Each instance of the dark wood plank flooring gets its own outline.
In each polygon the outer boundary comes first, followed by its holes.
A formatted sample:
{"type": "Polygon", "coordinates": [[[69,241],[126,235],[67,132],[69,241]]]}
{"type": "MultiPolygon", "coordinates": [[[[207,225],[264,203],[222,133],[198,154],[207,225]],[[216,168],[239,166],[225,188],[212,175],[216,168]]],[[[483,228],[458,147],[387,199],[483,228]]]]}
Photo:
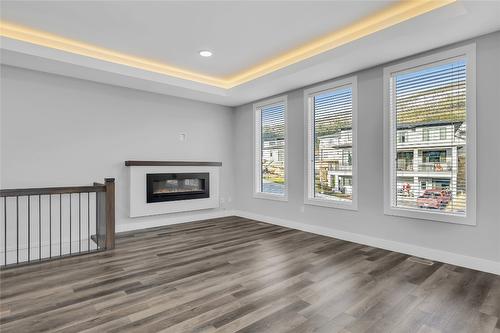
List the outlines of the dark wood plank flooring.
{"type": "Polygon", "coordinates": [[[418,332],[500,332],[500,277],[447,264],[421,261],[402,254],[236,217],[230,217],[164,227],[119,235],[116,250],[6,270],[0,272],[1,282],[0,328],[1,332],[211,332],[418,332]]]}

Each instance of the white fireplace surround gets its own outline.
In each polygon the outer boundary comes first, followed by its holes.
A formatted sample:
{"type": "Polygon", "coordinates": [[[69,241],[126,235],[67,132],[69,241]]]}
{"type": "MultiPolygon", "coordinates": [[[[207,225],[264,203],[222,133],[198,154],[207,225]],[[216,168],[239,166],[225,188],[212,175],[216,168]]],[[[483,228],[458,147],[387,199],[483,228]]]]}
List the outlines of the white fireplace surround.
{"type": "Polygon", "coordinates": [[[183,162],[150,162],[157,165],[136,165],[133,163],[127,164],[129,171],[130,193],[129,191],[130,206],[129,217],[138,217],[174,213],[199,210],[219,208],[220,204],[219,198],[220,166],[208,165],[203,164],[210,164],[201,162],[197,165],[193,162],[186,162],[182,165],[183,162]],[[209,198],[147,203],[146,182],[146,175],[152,173],[209,173],[209,198]],[[165,165],[158,165],[163,163],[165,165]]]}

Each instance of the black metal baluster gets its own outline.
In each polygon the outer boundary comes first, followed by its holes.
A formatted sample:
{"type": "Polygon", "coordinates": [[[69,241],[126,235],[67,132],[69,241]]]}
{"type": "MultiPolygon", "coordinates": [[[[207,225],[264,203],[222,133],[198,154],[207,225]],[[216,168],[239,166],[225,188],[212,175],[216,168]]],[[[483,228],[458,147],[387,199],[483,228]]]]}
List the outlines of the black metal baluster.
{"type": "Polygon", "coordinates": [[[99,208],[98,199],[98,192],[95,192],[96,210],[96,223],[95,235],[96,249],[99,249],[99,238],[98,231],[98,210],[99,212],[98,206],[99,208]]]}
{"type": "Polygon", "coordinates": [[[62,256],[62,194],[59,194],[59,201],[60,207],[59,211],[60,213],[59,223],[60,228],[59,232],[60,244],[60,251],[59,255],[62,256]]]}
{"type": "Polygon", "coordinates": [[[31,249],[31,245],[30,228],[31,230],[30,221],[30,215],[31,217],[30,208],[31,205],[30,201],[30,197],[32,197],[28,195],[28,236],[27,234],[28,238],[28,262],[30,262],[31,254],[30,256],[31,249]]]}
{"type": "Polygon", "coordinates": [[[90,192],[88,192],[87,199],[87,207],[88,229],[88,251],[90,251],[90,192]]]}
{"type": "Polygon", "coordinates": [[[39,212],[39,260],[43,259],[42,258],[41,247],[41,195],[38,195],[39,201],[39,206],[38,204],[39,212]]]}
{"type": "Polygon", "coordinates": [[[7,265],[7,201],[5,196],[4,198],[4,228],[5,233],[4,234],[4,265],[7,265]]]}
{"type": "Polygon", "coordinates": [[[52,215],[52,195],[49,194],[49,258],[53,257],[52,256],[51,254],[52,242],[52,221],[51,223],[52,215]]]}
{"type": "Polygon", "coordinates": [[[17,240],[16,249],[16,263],[19,263],[19,196],[16,196],[16,236],[17,240]]]}
{"type": "Polygon", "coordinates": [[[78,209],[79,215],[78,219],[79,223],[79,254],[81,251],[81,193],[77,193],[79,194],[79,204],[78,209]]]}
{"type": "Polygon", "coordinates": [[[70,192],[69,197],[69,223],[70,221],[69,228],[70,226],[69,231],[70,238],[69,241],[69,253],[71,256],[72,250],[72,200],[72,196],[70,192]]]}

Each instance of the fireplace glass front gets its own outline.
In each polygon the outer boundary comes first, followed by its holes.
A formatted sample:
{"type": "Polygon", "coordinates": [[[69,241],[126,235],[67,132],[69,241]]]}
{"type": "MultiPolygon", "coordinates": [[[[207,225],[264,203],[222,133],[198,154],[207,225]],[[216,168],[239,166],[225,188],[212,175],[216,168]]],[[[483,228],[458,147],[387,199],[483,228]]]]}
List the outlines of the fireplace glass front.
{"type": "Polygon", "coordinates": [[[147,174],[147,203],[169,201],[208,198],[209,196],[209,173],[164,173],[158,174],[147,174]]]}

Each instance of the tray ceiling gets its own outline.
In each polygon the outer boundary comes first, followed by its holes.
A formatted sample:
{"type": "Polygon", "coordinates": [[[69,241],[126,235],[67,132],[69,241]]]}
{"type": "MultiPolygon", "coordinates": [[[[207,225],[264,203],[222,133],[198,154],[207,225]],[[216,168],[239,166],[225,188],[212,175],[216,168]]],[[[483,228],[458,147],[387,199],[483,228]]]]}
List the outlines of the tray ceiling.
{"type": "MultiPolygon", "coordinates": [[[[437,1],[418,0],[414,1],[283,1],[268,2],[250,1],[219,2],[215,1],[191,2],[127,1],[1,1],[2,63],[114,84],[230,105],[247,101],[242,95],[259,97],[258,87],[290,75],[294,77],[310,68],[311,76],[302,85],[326,78],[315,74],[317,66],[340,56],[353,45],[364,46],[382,36],[391,37],[394,32],[409,26],[417,27],[430,22],[437,26],[439,14],[445,26],[453,22],[451,18],[473,21],[482,9],[475,4],[444,0],[437,1]],[[208,58],[199,57],[198,50],[210,49],[215,55],[208,58]],[[151,89],[141,88],[141,80],[150,81],[151,89]],[[79,68],[92,69],[85,74],[79,73],[79,68]],[[129,82],[123,83],[125,74],[129,82]],[[243,97],[230,99],[239,94],[243,97]],[[220,102],[227,97],[228,102],[220,102]]],[[[488,32],[498,28],[498,23],[489,22],[487,16],[482,25],[466,32],[480,31],[488,32]]],[[[499,9],[498,3],[492,3],[490,17],[499,9]]],[[[280,90],[293,88],[280,82],[280,90]]],[[[429,36],[429,47],[434,43],[435,37],[429,36]]],[[[418,49],[422,52],[421,41],[417,40],[418,49]]],[[[455,36],[440,39],[454,41],[455,36]]],[[[358,63],[365,66],[370,63],[365,60],[358,63]]],[[[408,36],[415,35],[419,31],[412,31],[408,36]]],[[[272,88],[268,94],[276,93],[272,88]]]]}

